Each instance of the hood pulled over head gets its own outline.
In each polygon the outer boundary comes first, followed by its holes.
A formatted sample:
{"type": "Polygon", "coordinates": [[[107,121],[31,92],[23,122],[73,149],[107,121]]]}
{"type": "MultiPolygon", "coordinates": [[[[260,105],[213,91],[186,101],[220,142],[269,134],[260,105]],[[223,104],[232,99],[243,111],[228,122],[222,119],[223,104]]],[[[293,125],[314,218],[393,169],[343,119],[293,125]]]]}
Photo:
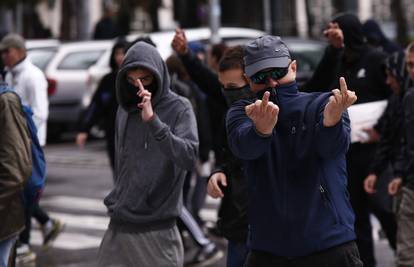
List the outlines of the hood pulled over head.
{"type": "Polygon", "coordinates": [[[145,69],[151,72],[154,76],[154,82],[148,87],[156,89],[155,93],[153,93],[151,101],[154,107],[161,98],[169,92],[170,79],[166,65],[156,48],[144,42],[138,42],[128,49],[123,62],[117,75],[116,82],[116,94],[119,105],[127,111],[132,111],[137,110],[136,104],[140,102],[139,97],[135,94],[140,90],[127,81],[127,71],[135,69],[145,69]]]}
{"type": "Polygon", "coordinates": [[[366,43],[366,39],[364,34],[362,25],[358,17],[351,13],[343,13],[335,17],[332,22],[336,22],[339,26],[343,33],[344,37],[344,43],[346,48],[356,52],[360,51],[364,47],[366,43]]]}

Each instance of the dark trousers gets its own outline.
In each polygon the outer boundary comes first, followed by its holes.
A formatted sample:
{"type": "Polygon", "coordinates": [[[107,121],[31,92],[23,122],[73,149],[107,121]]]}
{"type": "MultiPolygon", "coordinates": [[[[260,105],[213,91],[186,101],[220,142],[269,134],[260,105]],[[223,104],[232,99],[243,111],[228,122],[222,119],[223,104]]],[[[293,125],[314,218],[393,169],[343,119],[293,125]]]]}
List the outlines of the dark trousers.
{"type": "Polygon", "coordinates": [[[363,183],[369,172],[369,167],[374,156],[376,146],[369,144],[352,144],[347,155],[348,177],[348,186],[351,203],[355,213],[355,231],[357,236],[356,240],[361,257],[365,267],[374,267],[376,264],[374,253],[374,246],[370,216],[371,213],[377,217],[385,233],[391,247],[395,249],[396,239],[396,234],[397,226],[395,217],[392,211],[392,201],[387,192],[388,181],[392,178],[390,172],[387,173],[387,166],[384,166],[384,173],[377,183],[376,187],[377,193],[373,195],[368,195],[363,188],[363,183]]]}
{"type": "Polygon", "coordinates": [[[290,259],[283,257],[278,257],[266,252],[253,250],[249,254],[246,261],[245,267],[321,267],[362,267],[363,265],[361,259],[360,261],[358,250],[355,242],[351,242],[328,249],[305,257],[290,259]]]}
{"type": "Polygon", "coordinates": [[[42,209],[40,207],[38,203],[36,203],[25,207],[25,228],[20,234],[20,235],[19,239],[21,243],[28,244],[30,243],[31,219],[33,217],[42,225],[46,224],[49,219],[50,219],[46,212],[42,209]]]}

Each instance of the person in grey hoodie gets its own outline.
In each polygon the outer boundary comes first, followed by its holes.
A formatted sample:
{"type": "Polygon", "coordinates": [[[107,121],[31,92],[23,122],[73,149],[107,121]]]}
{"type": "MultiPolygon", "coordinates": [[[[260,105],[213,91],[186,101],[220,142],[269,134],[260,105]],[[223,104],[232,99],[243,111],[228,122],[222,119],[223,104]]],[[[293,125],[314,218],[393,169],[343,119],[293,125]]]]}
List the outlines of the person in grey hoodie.
{"type": "Polygon", "coordinates": [[[198,141],[196,120],[189,101],[177,95],[170,90],[170,81],[166,65],[155,48],[143,42],[138,42],[129,49],[121,66],[116,81],[116,92],[119,105],[117,113],[115,129],[115,183],[113,189],[104,201],[110,217],[110,223],[101,244],[98,257],[98,266],[183,266],[183,246],[176,224],[176,219],[181,211],[182,203],[182,188],[186,172],[192,169],[197,158],[198,141]]]}

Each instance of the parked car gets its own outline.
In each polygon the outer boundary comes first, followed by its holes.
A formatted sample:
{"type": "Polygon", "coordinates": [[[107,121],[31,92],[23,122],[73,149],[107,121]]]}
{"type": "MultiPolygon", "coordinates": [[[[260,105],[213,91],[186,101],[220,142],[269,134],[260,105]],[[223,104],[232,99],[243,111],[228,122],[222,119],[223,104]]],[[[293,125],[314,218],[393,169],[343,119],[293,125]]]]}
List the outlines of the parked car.
{"type": "Polygon", "coordinates": [[[27,54],[32,63],[44,71],[47,65],[56,53],[60,44],[58,40],[51,39],[39,40],[32,40],[28,39],[26,43],[27,54]]]}
{"type": "Polygon", "coordinates": [[[50,82],[55,84],[56,92],[49,97],[48,135],[52,137],[58,137],[62,132],[74,129],[80,114],[89,104],[91,97],[93,93],[88,85],[88,69],[102,60],[102,56],[112,48],[113,41],[86,41],[69,43],[60,45],[55,55],[46,66],[45,71],[47,77],[50,82]]]}
{"type": "MultiPolygon", "coordinates": [[[[132,42],[140,37],[148,36],[156,45],[161,56],[164,60],[170,56],[173,52],[171,45],[175,32],[176,31],[163,31],[165,32],[144,33],[132,34],[127,36],[128,41],[132,42]]],[[[230,42],[233,44],[238,43],[238,44],[246,42],[265,34],[263,31],[245,28],[240,28],[224,27],[219,30],[219,35],[226,44],[230,42]]],[[[96,89],[100,80],[105,74],[110,72],[109,61],[110,55],[110,51],[107,51],[100,62],[89,69],[91,91],[97,90],[96,89]]],[[[186,36],[189,41],[200,41],[208,45],[211,33],[209,28],[198,28],[196,29],[185,29],[186,36]]]]}
{"type": "MultiPolygon", "coordinates": [[[[104,75],[110,71],[109,62],[110,53],[114,40],[110,41],[99,41],[79,42],[61,45],[56,55],[46,67],[46,74],[49,79],[56,82],[57,91],[50,99],[49,131],[57,135],[63,131],[72,130],[76,124],[81,113],[89,104],[92,96],[99,82],[104,75]]],[[[325,44],[321,42],[301,39],[299,38],[285,38],[287,45],[291,48],[293,57],[299,60],[298,69],[299,67],[298,79],[301,83],[309,78],[318,63],[323,51],[325,44]]],[[[258,30],[242,28],[221,28],[219,34],[224,42],[230,45],[243,44],[266,33],[258,30]]],[[[157,46],[157,48],[164,59],[173,53],[171,46],[171,42],[175,33],[174,31],[168,31],[166,32],[158,32],[146,34],[134,34],[127,36],[127,41],[132,41],[141,36],[149,36],[157,46]]],[[[199,41],[208,44],[210,36],[210,31],[207,27],[206,28],[190,29],[185,30],[188,41],[199,41]]]]}
{"type": "Polygon", "coordinates": [[[326,46],[326,42],[295,37],[287,37],[283,39],[289,48],[292,58],[293,59],[297,60],[297,75],[296,79],[300,87],[302,85],[311,78],[317,66],[323,55],[326,46]]]}
{"type": "MultiPolygon", "coordinates": [[[[313,73],[323,54],[326,43],[321,41],[294,37],[285,37],[284,40],[291,51],[292,57],[298,60],[298,67],[297,82],[301,85],[309,79],[313,73]]],[[[219,34],[223,41],[230,46],[244,44],[253,39],[265,34],[265,32],[253,29],[241,28],[227,28],[225,27],[220,29],[219,34]]],[[[149,36],[155,44],[163,59],[165,59],[173,53],[171,46],[171,42],[175,33],[174,31],[169,31],[165,32],[158,32],[146,34],[132,34],[127,37],[127,41],[133,41],[142,36],[149,36]]],[[[90,83],[90,91],[96,90],[98,83],[103,76],[110,71],[109,62],[110,51],[107,51],[100,62],[96,64],[89,69],[90,83]]],[[[186,29],[185,33],[188,41],[200,41],[208,45],[211,31],[207,28],[200,28],[198,29],[186,29]]]]}
{"type": "MultiPolygon", "coordinates": [[[[46,67],[52,59],[56,54],[60,44],[58,40],[51,39],[39,40],[30,40],[30,39],[26,41],[27,55],[32,63],[38,67],[44,72],[46,67]]],[[[53,80],[47,79],[48,83],[48,93],[49,97],[56,93],[56,85],[53,80]]]]}

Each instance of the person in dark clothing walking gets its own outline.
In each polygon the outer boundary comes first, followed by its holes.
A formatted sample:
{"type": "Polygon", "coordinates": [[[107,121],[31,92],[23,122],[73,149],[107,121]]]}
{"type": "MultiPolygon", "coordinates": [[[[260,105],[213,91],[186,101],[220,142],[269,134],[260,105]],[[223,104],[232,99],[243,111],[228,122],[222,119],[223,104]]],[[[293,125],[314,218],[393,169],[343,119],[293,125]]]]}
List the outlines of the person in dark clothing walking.
{"type": "Polygon", "coordinates": [[[376,150],[375,157],[370,167],[370,173],[365,179],[364,184],[364,188],[367,193],[372,194],[376,193],[375,187],[378,180],[383,171],[385,165],[391,164],[394,177],[402,177],[403,173],[403,168],[400,163],[400,155],[401,141],[404,137],[404,123],[403,100],[405,94],[412,84],[412,82],[406,69],[404,52],[400,51],[394,53],[387,58],[385,62],[385,74],[387,78],[386,81],[393,93],[389,98],[387,107],[384,112],[377,125],[382,128],[377,130],[380,132],[381,138],[376,150]]]}
{"type": "MultiPolygon", "coordinates": [[[[403,267],[414,266],[414,181],[414,96],[414,90],[411,86],[407,91],[403,99],[404,125],[404,138],[405,142],[401,148],[400,158],[401,166],[404,166],[402,176],[396,176],[390,183],[388,187],[389,194],[393,196],[400,194],[400,199],[397,216],[398,220],[398,225],[396,263],[396,267],[403,267]]],[[[410,43],[406,50],[405,55],[406,67],[411,79],[414,80],[414,43],[410,43]]]]}
{"type": "Polygon", "coordinates": [[[245,74],[248,79],[251,91],[257,94],[257,100],[243,100],[235,102],[227,113],[226,120],[229,146],[234,155],[242,160],[248,180],[249,200],[249,235],[248,242],[251,249],[245,266],[362,266],[355,242],[354,223],[353,212],[347,196],[345,155],[350,142],[350,125],[346,109],[356,101],[356,94],[348,90],[344,79],[340,78],[340,90],[336,89],[329,93],[299,93],[296,81],[297,62],[291,59],[289,50],[280,37],[266,35],[249,42],[245,49],[245,74]]]}
{"type": "MultiPolygon", "coordinates": [[[[206,77],[206,82],[209,81],[209,86],[202,89],[213,100],[220,103],[224,102],[222,114],[218,114],[223,117],[217,134],[220,138],[220,152],[222,156],[216,160],[216,166],[208,180],[208,189],[209,195],[215,198],[219,197],[223,197],[218,214],[219,219],[217,225],[219,233],[229,241],[227,255],[227,267],[243,266],[247,253],[247,248],[246,244],[247,238],[247,182],[244,176],[240,161],[233,155],[228,147],[224,118],[228,108],[235,100],[245,98],[252,98],[255,96],[248,88],[247,81],[244,77],[244,64],[243,60],[244,52],[242,46],[237,46],[228,49],[224,54],[220,61],[218,68],[218,75],[209,68],[198,58],[192,55],[190,50],[183,61],[187,69],[199,77],[206,77]]],[[[188,44],[185,39],[175,38],[174,49],[180,54],[187,49],[188,44]]]]}
{"type": "MultiPolygon", "coordinates": [[[[184,32],[182,29],[177,29],[172,44],[174,50],[178,55],[185,66],[187,71],[193,80],[198,86],[204,92],[208,95],[208,106],[210,113],[210,123],[212,131],[212,144],[216,162],[223,162],[222,144],[222,136],[219,135],[222,131],[223,124],[222,123],[227,107],[225,99],[224,99],[220,90],[221,86],[217,78],[217,74],[211,71],[205,72],[196,71],[206,66],[199,60],[194,53],[191,52],[187,44],[188,43],[184,32]]],[[[220,49],[216,49],[214,57],[213,55],[214,60],[209,60],[212,62],[219,61],[221,56],[220,49]]]]}
{"type": "Polygon", "coordinates": [[[402,48],[397,44],[388,39],[383,32],[380,27],[378,23],[373,19],[369,19],[362,25],[364,34],[366,36],[367,40],[368,43],[373,46],[379,48],[383,51],[388,54],[391,54],[395,52],[402,51],[402,48]]]}
{"type": "MultiPolygon", "coordinates": [[[[220,233],[228,240],[227,261],[227,267],[240,267],[244,266],[248,251],[247,244],[248,221],[247,216],[247,180],[244,174],[242,166],[242,162],[233,155],[228,146],[227,139],[227,134],[224,130],[222,134],[225,139],[223,146],[224,162],[217,166],[210,176],[208,184],[208,194],[214,198],[223,197],[218,215],[219,219],[217,223],[220,233]]],[[[244,99],[254,99],[255,95],[250,89],[247,80],[244,75],[244,49],[241,45],[227,49],[219,63],[219,80],[222,85],[222,92],[229,107],[236,101],[244,99]]]]}
{"type": "Polygon", "coordinates": [[[115,86],[116,76],[119,68],[123,61],[128,44],[127,42],[121,40],[114,44],[110,58],[110,62],[111,72],[103,77],[94,95],[90,104],[83,115],[79,120],[79,126],[78,133],[76,137],[76,142],[79,147],[83,148],[88,137],[88,133],[92,127],[103,119],[107,150],[110,161],[111,168],[114,169],[115,123],[116,112],[118,107],[118,104],[116,99],[115,86]]]}
{"type": "MultiPolygon", "coordinates": [[[[355,15],[347,13],[335,17],[324,32],[330,42],[323,57],[305,91],[324,91],[337,87],[337,78],[344,76],[350,88],[354,88],[358,98],[356,104],[366,103],[375,101],[386,100],[391,92],[385,82],[385,77],[382,64],[388,55],[368,45],[362,29],[362,24],[355,15]]],[[[395,248],[396,221],[391,210],[383,205],[384,200],[377,200],[366,193],[363,186],[364,180],[368,175],[370,166],[376,150],[376,144],[379,140],[379,132],[374,128],[369,128],[364,130],[368,137],[366,141],[352,143],[347,155],[348,188],[350,193],[351,203],[355,213],[355,231],[357,235],[357,242],[362,261],[366,267],[375,267],[374,249],[370,216],[371,211],[378,218],[389,239],[390,246],[395,248]]],[[[374,197],[384,197],[380,195],[374,197]]]]}
{"type": "Polygon", "coordinates": [[[98,22],[95,26],[94,32],[93,35],[93,39],[99,40],[110,39],[117,37],[119,34],[119,30],[117,24],[114,19],[115,11],[114,4],[110,1],[105,1],[103,5],[103,10],[104,14],[103,16],[98,22]]]}

